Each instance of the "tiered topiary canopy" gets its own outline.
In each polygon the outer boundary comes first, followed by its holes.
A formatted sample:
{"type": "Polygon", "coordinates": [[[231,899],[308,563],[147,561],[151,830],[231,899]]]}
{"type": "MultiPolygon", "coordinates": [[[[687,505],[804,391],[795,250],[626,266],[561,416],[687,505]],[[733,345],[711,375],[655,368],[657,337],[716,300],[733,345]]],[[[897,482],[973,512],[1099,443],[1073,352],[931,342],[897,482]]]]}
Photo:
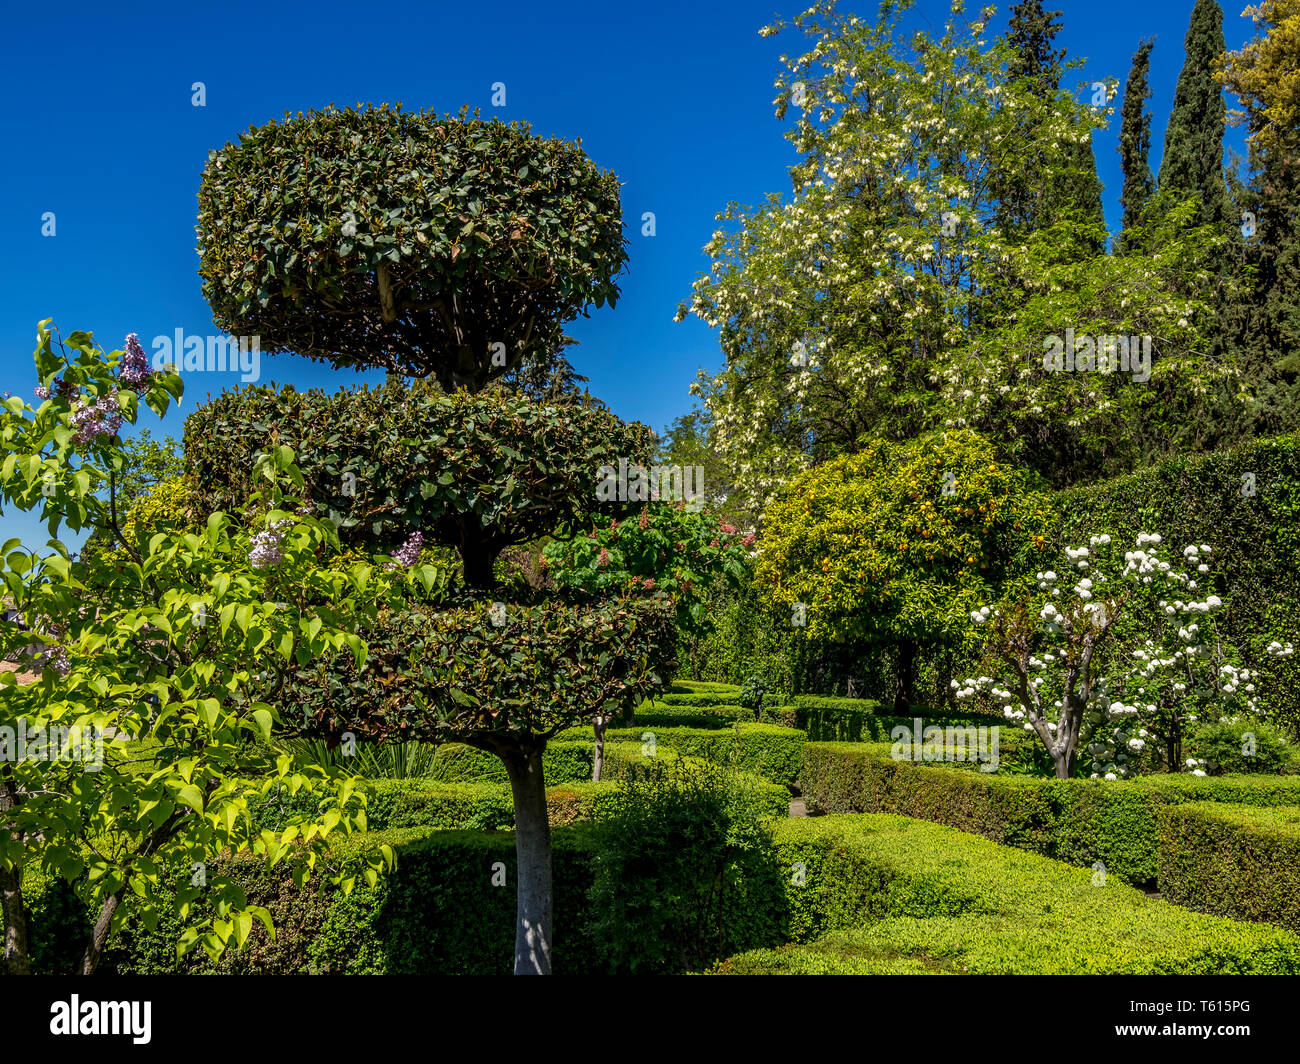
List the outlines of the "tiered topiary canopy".
{"type": "Polygon", "coordinates": [[[383,615],[366,637],[372,652],[359,668],[350,658],[314,663],[283,701],[329,734],[467,742],[500,755],[510,775],[516,813],[518,872],[517,972],[549,973],[551,932],[550,844],[541,756],[549,738],[562,728],[628,704],[661,683],[673,661],[672,603],[648,595],[611,601],[546,598],[492,610],[493,562],[504,547],[577,527],[597,512],[596,477],[600,465],[647,460],[652,442],[649,431],[587,405],[547,406],[484,391],[514,366],[544,360],[562,346],[564,324],[590,307],[616,303],[616,278],[626,259],[617,178],[598,169],[576,145],[531,136],[527,126],[382,107],[309,113],[254,129],[209,157],[199,196],[200,273],[217,325],[236,335],[258,334],[264,351],[297,353],[345,367],[377,367],[438,382],[388,385],[333,395],[258,388],[220,398],[186,423],[186,462],[208,507],[237,508],[252,489],[252,454],[276,442],[294,447],[311,501],[335,517],[345,544],[390,551],[415,530],[460,552],[467,588],[458,602],[383,615]]]}

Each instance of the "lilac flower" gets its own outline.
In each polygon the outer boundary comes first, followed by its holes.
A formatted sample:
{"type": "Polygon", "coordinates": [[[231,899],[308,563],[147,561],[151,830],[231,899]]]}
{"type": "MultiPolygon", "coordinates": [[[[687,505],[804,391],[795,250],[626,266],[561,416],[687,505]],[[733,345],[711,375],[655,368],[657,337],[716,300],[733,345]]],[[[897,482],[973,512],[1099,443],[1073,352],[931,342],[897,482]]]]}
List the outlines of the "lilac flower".
{"type": "Polygon", "coordinates": [[[66,676],[71,670],[71,663],[66,648],[59,646],[54,649],[49,655],[49,661],[51,665],[60,676],[66,676]]]}
{"type": "Polygon", "coordinates": [[[74,441],[81,444],[89,443],[98,436],[112,437],[117,435],[122,423],[122,415],[119,407],[117,388],[110,393],[91,402],[83,398],[73,411],[70,419],[74,429],[74,441]]]}
{"type": "Polygon", "coordinates": [[[136,333],[126,336],[124,357],[119,365],[119,377],[123,384],[135,387],[148,381],[151,375],[150,364],[136,333]]]}
{"type": "Polygon", "coordinates": [[[265,569],[277,566],[283,561],[283,542],[286,528],[294,525],[291,520],[283,519],[253,535],[251,539],[249,558],[250,565],[255,569],[265,569]]]}
{"type": "Polygon", "coordinates": [[[423,538],[421,533],[417,531],[411,534],[403,545],[392,555],[396,564],[408,569],[417,563],[423,544],[423,538]]]}
{"type": "Polygon", "coordinates": [[[46,400],[51,397],[51,393],[48,387],[38,385],[34,390],[34,394],[38,399],[46,400]]]}

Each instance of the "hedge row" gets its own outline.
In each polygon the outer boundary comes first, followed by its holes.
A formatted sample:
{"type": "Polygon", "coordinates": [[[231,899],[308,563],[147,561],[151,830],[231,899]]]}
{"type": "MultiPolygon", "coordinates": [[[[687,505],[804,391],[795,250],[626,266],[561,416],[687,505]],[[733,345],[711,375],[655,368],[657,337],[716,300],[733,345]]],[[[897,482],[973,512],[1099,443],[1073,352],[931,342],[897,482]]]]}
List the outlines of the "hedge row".
{"type": "Polygon", "coordinates": [[[1160,808],[1159,883],[1165,898],[1189,908],[1242,919],[1267,921],[1300,932],[1300,806],[1262,808],[1214,803],[1190,803],[1160,808]]]}
{"type": "Polygon", "coordinates": [[[1040,856],[1011,850],[947,827],[891,816],[836,816],[784,822],[776,831],[779,857],[805,884],[787,888],[791,937],[798,945],[741,953],[720,965],[718,971],[737,974],[813,973],[856,974],[1215,974],[1300,972],[1300,937],[1285,930],[1187,911],[1118,883],[1040,856]]]}
{"type": "MultiPolygon", "coordinates": [[[[742,953],[721,965],[723,971],[1214,973],[1300,973],[1300,937],[1284,930],[1194,913],[1146,896],[1111,879],[1099,886],[1091,874],[1039,856],[1013,851],[946,827],[890,816],[838,816],[779,822],[766,855],[748,872],[764,881],[736,891],[736,903],[721,914],[742,941],[806,943],[799,948],[742,953]]],[[[386,842],[398,851],[398,867],[373,888],[361,887],[348,896],[295,889],[287,868],[269,872],[251,860],[224,863],[222,871],[236,875],[254,902],[269,907],[279,933],[274,941],[256,927],[246,952],[226,955],[217,969],[230,972],[278,972],[502,974],[510,969],[514,930],[514,848],[509,834],[410,829],[355,836],[339,845],[343,852],[386,842]]],[[[597,856],[596,836],[587,825],[555,830],[555,970],[559,973],[589,973],[595,966],[587,902],[597,856]]],[[[106,971],[152,973],[175,971],[174,942],[180,925],[165,920],[154,932],[130,928],[106,956],[106,971]]],[[[183,972],[209,971],[213,968],[201,952],[182,961],[183,972]]]]}
{"type": "Polygon", "coordinates": [[[917,716],[928,722],[994,724],[1002,723],[1001,718],[958,711],[914,706],[914,717],[892,716],[892,708],[874,700],[830,696],[798,695],[792,699],[795,710],[795,726],[806,731],[810,741],[843,741],[852,742],[881,741],[889,736],[893,727],[903,724],[910,727],[917,716]]]}
{"type": "Polygon", "coordinates": [[[720,690],[711,690],[671,691],[660,695],[654,699],[652,705],[656,708],[671,706],[688,706],[692,707],[736,705],[738,690],[728,686],[720,690]]]}
{"type": "MultiPolygon", "coordinates": [[[[649,728],[642,726],[626,729],[610,728],[606,733],[607,743],[620,741],[645,747],[650,741],[643,736],[653,735],[654,750],[668,749],[675,753],[722,765],[727,765],[788,787],[795,786],[800,774],[802,751],[806,737],[802,731],[761,723],[737,723],[730,730],[671,727],[649,728]]],[[[575,729],[559,733],[558,739],[569,740],[577,738],[575,729]]]]}
{"type": "Polygon", "coordinates": [[[999,843],[1089,867],[1100,860],[1110,875],[1135,884],[1152,884],[1159,879],[1159,810],[1165,806],[1198,801],[1217,801],[1246,806],[1279,806],[1300,804],[1300,777],[1241,776],[1199,777],[1176,775],[1144,777],[1131,782],[1044,779],[893,760],[891,745],[810,743],[804,746],[800,782],[810,813],[895,813],[953,826],[999,843]]]}
{"type": "Polygon", "coordinates": [[[677,679],[672,682],[668,693],[679,694],[689,694],[698,692],[713,693],[730,693],[738,695],[740,690],[739,686],[725,683],[693,680],[687,679],[677,679]]]}

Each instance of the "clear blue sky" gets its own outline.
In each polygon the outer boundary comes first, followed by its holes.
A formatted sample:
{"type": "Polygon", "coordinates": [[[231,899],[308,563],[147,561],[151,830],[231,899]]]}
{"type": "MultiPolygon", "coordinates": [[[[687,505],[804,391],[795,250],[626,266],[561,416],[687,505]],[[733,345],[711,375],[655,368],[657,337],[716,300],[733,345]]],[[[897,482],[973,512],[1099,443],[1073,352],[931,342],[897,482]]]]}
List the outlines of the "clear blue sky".
{"type": "MultiPolygon", "coordinates": [[[[0,390],[31,396],[35,323],[52,316],[63,330],[88,329],[110,351],[134,330],[149,348],[156,335],[216,333],[198,280],[194,227],[199,176],[208,151],[287,111],[384,100],[454,112],[464,103],[508,120],[527,119],[539,134],[581,139],[592,159],[621,177],[631,257],[621,301],[568,329],[582,343],[568,355],[617,414],[660,428],[692,405],[687,389],[698,367],[720,364],[716,338],[696,320],[673,324],[672,315],[706,262],[700,251],[728,200],[754,204],[770,191],[788,192],[792,151],[771,111],[779,55],[801,47],[788,34],[761,40],[758,28],[797,9],[766,0],[575,2],[430,0],[392,3],[89,3],[9,4],[0,24],[0,141],[6,145],[0,183],[0,390]],[[657,236],[640,236],[643,211],[656,212],[657,236]],[[506,83],[507,107],[491,108],[492,83],[506,83]],[[191,84],[206,85],[206,107],[191,106],[191,84]],[[41,236],[43,213],[55,212],[56,236],[41,236]]],[[[1076,79],[1124,78],[1140,38],[1158,37],[1152,60],[1153,166],[1157,166],[1193,0],[1058,0],[1065,26],[1057,45],[1089,60],[1076,79]]],[[[262,356],[262,380],[333,389],[362,379],[295,356],[262,356]]],[[[1118,118],[1094,140],[1112,230],[1119,218],[1118,118]]],[[[1226,43],[1235,49],[1253,34],[1240,2],[1225,9],[1226,43]]],[[[12,513],[0,519],[0,536],[20,535],[39,545],[35,523],[12,513]]],[[[912,21],[942,26],[949,4],[922,0],[912,21]]],[[[179,436],[181,420],[173,411],[162,424],[146,410],[140,424],[179,436]]],[[[182,417],[212,385],[190,377],[182,417]]],[[[877,1],[842,2],[841,9],[874,18],[877,1]]],[[[1001,33],[1009,5],[1002,2],[994,28],[1001,33]]]]}

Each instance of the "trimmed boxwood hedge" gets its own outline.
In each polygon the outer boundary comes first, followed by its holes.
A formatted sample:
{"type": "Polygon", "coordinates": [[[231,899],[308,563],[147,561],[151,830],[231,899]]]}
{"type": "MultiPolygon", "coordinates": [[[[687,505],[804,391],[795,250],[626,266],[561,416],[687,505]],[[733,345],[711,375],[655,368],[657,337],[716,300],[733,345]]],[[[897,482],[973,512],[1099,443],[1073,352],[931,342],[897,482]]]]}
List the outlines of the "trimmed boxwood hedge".
{"type": "Polygon", "coordinates": [[[892,716],[892,708],[874,700],[830,696],[796,695],[793,700],[795,711],[795,726],[807,732],[810,741],[835,741],[861,742],[882,741],[888,737],[892,728],[900,724],[911,726],[914,719],[919,716],[925,722],[993,724],[1003,724],[1001,718],[965,712],[916,706],[912,717],[892,716]]]}
{"type": "MultiPolygon", "coordinates": [[[[606,735],[608,757],[610,742],[625,742],[639,749],[644,734],[651,732],[655,738],[656,750],[667,749],[682,755],[736,768],[788,787],[794,787],[799,777],[805,735],[802,731],[753,722],[739,723],[728,729],[705,729],[674,727],[653,728],[642,726],[626,729],[608,728],[606,735]]],[[[568,741],[577,738],[578,728],[560,732],[558,738],[568,741]]]]}
{"type": "Polygon", "coordinates": [[[1266,921],[1300,932],[1300,806],[1262,808],[1206,802],[1163,806],[1160,811],[1159,880],[1164,897],[1192,909],[1250,920],[1266,921]]]}
{"type": "Polygon", "coordinates": [[[803,973],[918,974],[945,973],[1014,974],[1061,973],[1134,974],[1300,973],[1300,937],[1284,930],[1190,912],[1108,879],[1103,887],[1089,871],[1005,847],[947,827],[894,816],[833,816],[786,822],[777,828],[778,854],[783,863],[803,865],[802,886],[793,876],[787,889],[791,938],[800,945],[746,952],[719,965],[719,972],[742,974],[803,973]]]}
{"type": "Polygon", "coordinates": [[[675,706],[701,707],[706,706],[735,706],[739,689],[728,688],[723,690],[713,691],[702,691],[670,692],[660,695],[653,700],[652,707],[657,708],[675,706]]]}
{"type": "Polygon", "coordinates": [[[891,744],[807,743],[804,748],[800,783],[810,813],[896,813],[954,826],[997,842],[1085,866],[1101,861],[1109,874],[1131,883],[1146,884],[1157,882],[1159,833],[1157,813],[1163,806],[1200,800],[1214,800],[1258,807],[1300,804],[1300,778],[1245,775],[1216,777],[1156,776],[1130,781],[1060,780],[979,772],[947,765],[894,761],[891,744]]]}
{"type": "Polygon", "coordinates": [[[733,684],[685,679],[677,679],[672,682],[669,693],[680,694],[687,694],[699,692],[706,693],[728,693],[739,694],[740,687],[733,684]]]}
{"type": "MultiPolygon", "coordinates": [[[[892,816],[836,816],[777,823],[772,856],[783,891],[737,892],[746,903],[723,914],[734,934],[753,943],[788,940],[808,946],[747,952],[720,965],[722,971],[1075,972],[1147,973],[1300,972],[1300,938],[1286,931],[1194,913],[1145,896],[1114,881],[1095,887],[1091,873],[934,824],[892,816]]],[[[348,896],[295,889],[287,867],[268,872],[248,858],[222,864],[222,871],[238,876],[253,901],[270,908],[279,933],[274,941],[256,927],[247,952],[227,954],[215,969],[224,972],[274,972],[504,974],[510,971],[514,929],[514,848],[509,833],[396,829],[339,840],[339,853],[358,852],[385,841],[399,852],[397,868],[372,888],[360,887],[348,896]],[[503,885],[492,885],[496,863],[504,867],[503,885]]],[[[590,973],[596,953],[586,928],[597,838],[588,824],[555,830],[556,973],[590,973]]],[[[105,971],[159,973],[174,970],[175,921],[164,921],[151,933],[131,927],[106,955],[105,971]]],[[[215,970],[201,951],[180,963],[185,973],[215,970]]]]}

